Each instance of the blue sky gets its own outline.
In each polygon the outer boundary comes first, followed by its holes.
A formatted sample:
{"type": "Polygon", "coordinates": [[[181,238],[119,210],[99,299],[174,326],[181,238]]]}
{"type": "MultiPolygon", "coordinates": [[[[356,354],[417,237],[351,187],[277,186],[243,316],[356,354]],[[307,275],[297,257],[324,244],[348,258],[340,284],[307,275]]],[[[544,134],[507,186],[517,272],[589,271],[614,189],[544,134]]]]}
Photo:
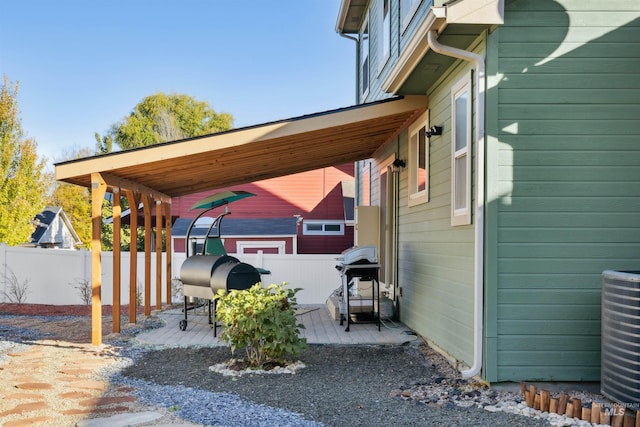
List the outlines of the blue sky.
{"type": "Polygon", "coordinates": [[[27,136],[36,139],[40,154],[52,162],[64,160],[64,154],[83,147],[95,148],[94,132],[104,134],[112,124],[121,120],[146,96],[159,92],[187,94],[207,103],[218,112],[230,112],[235,118],[234,127],[241,127],[355,104],[355,44],[334,32],[340,0],[196,0],[174,1],[163,0],[55,1],[3,1],[0,31],[0,73],[20,84],[18,100],[23,129],[27,136]]]}

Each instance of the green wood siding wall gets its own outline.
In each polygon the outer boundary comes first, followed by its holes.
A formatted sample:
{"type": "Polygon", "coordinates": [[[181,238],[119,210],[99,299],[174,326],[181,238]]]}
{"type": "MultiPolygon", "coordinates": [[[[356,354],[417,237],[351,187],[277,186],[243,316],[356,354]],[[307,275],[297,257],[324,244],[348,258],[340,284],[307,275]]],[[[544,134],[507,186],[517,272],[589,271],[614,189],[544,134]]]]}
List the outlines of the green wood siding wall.
{"type": "MultiPolygon", "coordinates": [[[[453,357],[469,365],[473,363],[473,296],[474,226],[451,227],[451,179],[450,86],[471,71],[468,63],[460,62],[446,72],[437,85],[428,92],[431,124],[443,125],[445,130],[442,136],[432,138],[430,168],[430,199],[428,203],[409,208],[407,203],[408,195],[408,170],[404,170],[399,173],[398,214],[398,284],[403,290],[399,301],[401,320],[421,335],[429,339],[453,357]]],[[[371,79],[370,90],[366,102],[390,96],[381,91],[380,85],[418,25],[422,21],[431,5],[431,1],[423,1],[408,27],[401,34],[399,18],[399,0],[391,1],[392,19],[391,51],[389,60],[380,73],[377,45],[380,26],[377,21],[376,8],[378,0],[370,2],[371,79]]],[[[408,156],[407,135],[406,131],[373,159],[371,171],[371,204],[379,205],[379,163],[395,153],[399,158],[406,160],[408,156]]],[[[476,49],[482,50],[481,43],[476,49]]]]}
{"type": "Polygon", "coordinates": [[[506,23],[489,36],[487,111],[488,154],[487,159],[487,272],[486,377],[491,381],[520,380],[600,380],[600,314],[601,272],[607,269],[640,270],[640,53],[640,1],[536,0],[505,1],[506,23]]]}
{"type": "MultiPolygon", "coordinates": [[[[381,36],[382,26],[380,15],[380,8],[383,0],[370,0],[369,7],[370,49],[370,89],[365,99],[359,98],[359,103],[370,102],[387,98],[393,96],[382,91],[381,86],[383,81],[387,76],[389,72],[398,59],[400,53],[406,45],[415,31],[418,25],[424,19],[434,1],[431,0],[423,0],[420,4],[413,18],[403,32],[400,14],[400,0],[390,0],[391,26],[390,44],[391,44],[389,57],[386,61],[381,57],[379,48],[381,36]]],[[[363,96],[360,92],[359,97],[363,96]]]]}
{"type": "MultiPolygon", "coordinates": [[[[402,290],[400,301],[401,320],[450,355],[469,366],[473,363],[473,336],[474,272],[474,225],[451,227],[451,85],[470,73],[471,67],[467,62],[459,62],[427,93],[429,101],[430,124],[443,126],[443,135],[432,137],[430,145],[429,182],[430,199],[426,204],[408,207],[408,168],[401,172],[399,199],[399,273],[398,283],[402,290]]],[[[403,134],[401,158],[408,158],[407,136],[403,134]]]]}

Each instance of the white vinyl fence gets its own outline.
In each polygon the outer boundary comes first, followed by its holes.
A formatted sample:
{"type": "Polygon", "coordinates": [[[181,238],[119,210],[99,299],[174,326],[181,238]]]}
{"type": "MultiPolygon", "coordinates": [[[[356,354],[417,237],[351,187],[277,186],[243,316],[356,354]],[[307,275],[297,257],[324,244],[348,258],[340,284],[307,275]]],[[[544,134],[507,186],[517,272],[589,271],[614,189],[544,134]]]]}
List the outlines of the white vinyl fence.
{"type": "MultiPolygon", "coordinates": [[[[3,295],[10,293],[11,283],[27,287],[26,303],[62,305],[73,304],[84,304],[81,287],[91,285],[91,252],[86,250],[77,251],[35,248],[12,247],[0,242],[0,302],[12,302],[3,295]]],[[[337,255],[295,255],[261,254],[249,255],[231,254],[237,258],[256,267],[262,267],[271,271],[271,275],[263,276],[263,285],[287,283],[290,288],[303,288],[297,295],[298,304],[323,304],[329,296],[340,284],[340,277],[335,268],[337,255]]],[[[109,306],[113,301],[113,254],[109,252],[102,252],[102,303],[109,306]]],[[[129,304],[129,252],[121,252],[121,304],[129,304]]],[[[144,253],[138,253],[137,274],[138,294],[144,295],[145,272],[144,267],[144,253]]],[[[172,279],[179,279],[180,269],[185,254],[179,253],[172,256],[172,279]]],[[[156,256],[154,252],[151,257],[151,305],[155,305],[156,256]]],[[[163,252],[162,279],[162,301],[166,301],[165,288],[166,279],[165,255],[163,252]]],[[[180,302],[174,296],[174,302],[180,302]]]]}

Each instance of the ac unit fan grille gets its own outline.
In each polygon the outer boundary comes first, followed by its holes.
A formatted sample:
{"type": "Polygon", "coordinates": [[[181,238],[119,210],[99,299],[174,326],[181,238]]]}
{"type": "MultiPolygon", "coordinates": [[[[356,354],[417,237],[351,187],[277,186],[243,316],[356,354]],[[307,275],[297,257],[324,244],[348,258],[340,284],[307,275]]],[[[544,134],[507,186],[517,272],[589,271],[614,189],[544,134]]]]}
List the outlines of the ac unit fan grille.
{"type": "Polygon", "coordinates": [[[627,405],[640,406],[640,272],[603,271],[601,341],[601,390],[602,394],[619,403],[627,405]]]}

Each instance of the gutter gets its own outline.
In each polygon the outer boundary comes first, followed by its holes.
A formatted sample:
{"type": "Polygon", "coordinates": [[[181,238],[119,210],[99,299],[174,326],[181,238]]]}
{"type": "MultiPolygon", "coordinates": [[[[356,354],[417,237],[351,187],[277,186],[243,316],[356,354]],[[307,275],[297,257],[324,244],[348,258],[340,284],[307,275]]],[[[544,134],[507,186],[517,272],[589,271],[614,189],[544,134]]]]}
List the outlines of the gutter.
{"type": "Polygon", "coordinates": [[[485,114],[484,108],[485,86],[485,62],[484,57],[475,53],[441,44],[437,39],[438,35],[437,31],[431,29],[426,36],[430,49],[437,53],[470,62],[475,66],[474,76],[475,96],[475,131],[476,153],[476,199],[475,228],[474,275],[475,280],[474,293],[474,359],[473,364],[469,369],[461,371],[462,377],[467,378],[478,375],[481,371],[483,362],[482,358],[483,350],[483,328],[484,308],[483,304],[484,286],[484,221],[485,189],[484,185],[485,179],[485,146],[484,142],[485,136],[484,128],[485,114]]]}
{"type": "MultiPolygon", "coordinates": [[[[355,42],[356,51],[355,78],[356,81],[354,98],[356,105],[359,101],[359,94],[360,80],[359,76],[360,50],[360,41],[358,37],[350,36],[342,32],[342,27],[340,23],[344,21],[344,16],[346,16],[346,10],[345,6],[346,2],[343,2],[340,13],[336,30],[339,36],[351,40],[355,42]]],[[[355,189],[359,188],[359,176],[358,171],[360,162],[358,161],[354,163],[355,189]]],[[[359,192],[356,190],[354,200],[354,206],[358,204],[359,200],[358,199],[359,192]]]]}
{"type": "Polygon", "coordinates": [[[356,75],[355,96],[355,102],[358,103],[359,101],[359,93],[360,81],[359,74],[360,52],[360,41],[358,37],[354,37],[338,31],[338,35],[344,38],[351,40],[355,42],[356,52],[355,77],[356,75]]]}

